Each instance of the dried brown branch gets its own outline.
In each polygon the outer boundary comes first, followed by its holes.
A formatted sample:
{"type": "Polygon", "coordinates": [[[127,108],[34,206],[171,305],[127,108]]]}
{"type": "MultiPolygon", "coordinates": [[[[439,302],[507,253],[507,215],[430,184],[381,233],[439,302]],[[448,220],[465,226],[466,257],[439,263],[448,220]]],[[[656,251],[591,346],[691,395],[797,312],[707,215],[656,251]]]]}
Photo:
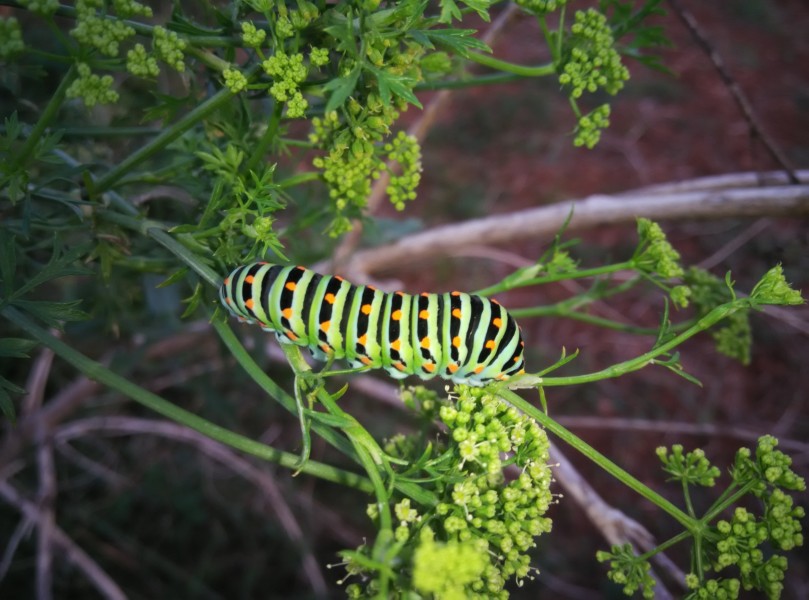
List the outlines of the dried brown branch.
{"type": "MultiPolygon", "coordinates": [[[[43,425],[36,428],[35,437],[37,445],[36,458],[39,482],[38,501],[40,512],[37,528],[36,582],[37,599],[48,600],[52,597],[53,536],[55,527],[56,473],[50,431],[47,426],[43,425]]],[[[55,353],[45,347],[38,355],[34,362],[26,384],[28,392],[23,404],[22,414],[29,415],[36,413],[42,405],[45,389],[55,353]]]]}
{"type": "MultiPolygon", "coordinates": [[[[58,526],[54,526],[52,532],[52,540],[55,547],[60,551],[60,555],[82,572],[104,598],[111,600],[126,600],[126,596],[121,589],[97,563],[81,548],[58,526]]],[[[42,514],[35,503],[25,499],[23,495],[13,486],[7,482],[0,482],[0,497],[21,512],[25,518],[41,526],[42,514]]]]}
{"type": "Polygon", "coordinates": [[[12,534],[8,539],[0,564],[0,581],[3,580],[10,567],[17,549],[22,540],[30,534],[33,523],[28,519],[23,516],[12,534]]]}
{"type": "Polygon", "coordinates": [[[686,9],[679,0],[669,0],[669,4],[684,24],[701,49],[707,54],[728,90],[736,102],[749,125],[751,137],[760,139],[767,151],[778,165],[782,167],[787,174],[791,183],[798,184],[799,180],[794,168],[784,153],[767,133],[746,95],[728,69],[723,59],[704,32],[691,12],[686,9]]]}
{"type": "MultiPolygon", "coordinates": [[[[750,188],[715,189],[679,192],[642,194],[638,191],[613,196],[595,195],[579,200],[568,201],[502,215],[491,216],[462,223],[442,226],[403,238],[391,244],[357,253],[346,265],[345,274],[355,280],[362,281],[372,273],[406,263],[411,264],[456,252],[468,247],[495,244],[512,243],[517,240],[549,238],[557,232],[573,210],[569,231],[586,229],[598,225],[632,222],[639,216],[659,220],[704,220],[737,217],[795,216],[809,214],[809,185],[750,188]]],[[[809,180],[809,172],[800,172],[802,178],[809,180]]]]}
{"type": "MultiPolygon", "coordinates": [[[[31,414],[24,414],[13,429],[6,421],[0,423],[5,429],[5,434],[0,445],[0,468],[12,462],[25,445],[35,439],[36,433],[39,429],[50,430],[74,413],[87,399],[97,393],[102,388],[99,384],[81,376],[70,384],[62,388],[59,393],[31,414]]],[[[152,361],[167,356],[181,354],[192,348],[198,348],[201,342],[210,337],[209,327],[205,321],[188,324],[184,333],[157,342],[149,347],[144,354],[144,360],[152,361]]],[[[112,359],[109,353],[99,359],[103,365],[112,359]]]]}
{"type": "Polygon", "coordinates": [[[273,475],[259,468],[218,442],[202,434],[178,424],[150,419],[123,417],[92,417],[65,424],[54,432],[54,440],[58,443],[65,443],[72,439],[92,434],[115,435],[156,435],[191,445],[205,455],[238,474],[260,489],[271,506],[288,536],[301,551],[305,578],[317,597],[326,595],[327,586],[318,562],[310,551],[302,530],[284,495],[274,481],[273,475]]]}
{"type": "MultiPolygon", "coordinates": [[[[651,533],[642,525],[605,501],[556,446],[551,444],[551,462],[558,464],[554,470],[555,478],[568,494],[585,512],[590,520],[604,537],[610,545],[620,545],[630,543],[644,551],[650,550],[657,545],[651,533]]],[[[656,561],[659,566],[666,570],[673,581],[685,582],[685,575],[675,564],[665,559],[656,561]]],[[[656,576],[657,582],[655,589],[655,598],[672,598],[671,594],[656,576]]]]}

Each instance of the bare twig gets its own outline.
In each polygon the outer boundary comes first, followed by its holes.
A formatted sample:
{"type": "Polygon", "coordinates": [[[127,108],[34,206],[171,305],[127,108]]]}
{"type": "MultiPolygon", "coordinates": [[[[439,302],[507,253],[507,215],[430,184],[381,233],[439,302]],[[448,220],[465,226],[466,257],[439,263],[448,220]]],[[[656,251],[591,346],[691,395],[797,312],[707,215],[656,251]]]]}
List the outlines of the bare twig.
{"type": "Polygon", "coordinates": [[[90,476],[105,481],[112,489],[122,489],[130,486],[131,481],[127,478],[111,469],[89,458],[75,449],[69,444],[65,442],[61,442],[56,444],[55,448],[62,457],[71,462],[80,468],[88,472],[90,476]]]}
{"type": "MultiPolygon", "coordinates": [[[[0,467],[13,461],[24,445],[33,439],[41,426],[46,430],[51,430],[71,414],[89,398],[100,390],[101,386],[81,375],[51,399],[40,409],[29,415],[24,415],[13,429],[8,426],[0,450],[0,467]]],[[[200,341],[210,337],[209,326],[203,321],[188,324],[184,333],[164,339],[150,346],[145,352],[144,359],[151,360],[182,353],[190,348],[199,347],[200,341]]],[[[99,361],[107,364],[111,359],[111,355],[105,355],[99,361]]]]}
{"type": "Polygon", "coordinates": [[[403,238],[391,244],[357,253],[344,269],[346,275],[360,281],[371,273],[403,264],[402,256],[409,257],[404,263],[411,265],[419,261],[443,256],[467,247],[512,242],[516,240],[549,238],[555,234],[573,210],[569,231],[580,230],[599,225],[630,222],[641,216],[657,220],[701,220],[735,217],[790,216],[809,214],[809,185],[796,185],[740,189],[697,191],[641,196],[632,192],[615,196],[595,195],[580,200],[568,201],[502,215],[491,216],[462,223],[438,227],[403,238]]]}
{"type": "MultiPolygon", "coordinates": [[[[36,458],[39,482],[38,501],[40,509],[40,518],[37,524],[36,584],[37,598],[41,600],[49,600],[52,596],[53,535],[56,522],[54,508],[57,493],[56,484],[56,473],[52,446],[47,425],[42,425],[36,429],[35,436],[37,445],[36,458]]],[[[26,386],[28,393],[23,404],[23,414],[30,415],[36,413],[41,406],[54,355],[50,349],[44,348],[39,354],[33,364],[26,386]]]]}
{"type": "Polygon", "coordinates": [[[2,581],[8,571],[20,542],[30,533],[33,523],[23,516],[12,534],[8,539],[0,564],[0,581],[2,581]]]}
{"type": "MultiPolygon", "coordinates": [[[[551,444],[551,462],[557,463],[554,473],[556,479],[574,501],[583,509],[591,521],[611,545],[621,545],[628,542],[644,551],[650,550],[656,546],[654,538],[650,532],[639,523],[603,500],[603,499],[566,458],[556,446],[551,444]]],[[[672,579],[684,585],[686,575],[670,560],[659,560],[659,552],[656,556],[658,566],[664,569],[672,579]]],[[[654,573],[657,583],[655,590],[655,598],[672,598],[671,594],[654,573]]]]}
{"type": "Polygon", "coordinates": [[[327,586],[318,562],[308,548],[303,532],[299,525],[295,516],[275,482],[272,475],[259,468],[218,442],[202,434],[178,424],[150,419],[123,417],[93,417],[68,423],[54,432],[54,439],[58,442],[63,443],[75,438],[95,433],[127,435],[131,434],[156,435],[189,444],[204,454],[237,473],[261,489],[275,512],[281,525],[289,537],[300,548],[306,580],[317,596],[324,596],[327,591],[327,586]]]}
{"type": "Polygon", "coordinates": [[[760,139],[766,149],[777,164],[781,166],[788,175],[791,183],[798,184],[799,180],[792,165],[783,152],[766,132],[752,105],[738,83],[731,75],[723,59],[702,30],[692,13],[683,6],[680,0],[669,0],[669,3],[674,11],[682,21],[696,42],[709,57],[715,68],[737,104],[748,123],[752,137],[760,139]]]}
{"type": "MultiPolygon", "coordinates": [[[[88,579],[104,598],[111,600],[126,600],[126,596],[117,584],[101,569],[99,565],[60,528],[56,525],[51,532],[54,545],[61,553],[60,555],[83,572],[88,579]]],[[[20,492],[8,482],[0,482],[0,497],[20,511],[25,518],[39,525],[42,515],[35,503],[26,500],[20,492]]]]}
{"type": "Polygon", "coordinates": [[[787,308],[779,306],[765,306],[764,313],[793,328],[805,335],[809,336],[809,324],[806,319],[806,310],[797,309],[794,307],[787,308]]]}
{"type": "Polygon", "coordinates": [[[763,218],[755,221],[743,231],[708,257],[702,260],[698,265],[702,269],[709,270],[719,264],[749,241],[761,233],[772,224],[771,219],[763,218]]]}
{"type": "MultiPolygon", "coordinates": [[[[740,188],[755,188],[785,185],[791,183],[789,176],[782,171],[771,171],[767,172],[746,172],[730,173],[696,178],[687,180],[663,183],[643,187],[628,193],[635,195],[648,196],[658,194],[666,194],[705,191],[716,191],[740,188]]],[[[800,183],[809,184],[809,170],[803,170],[795,173],[800,183]]]]}
{"type": "Polygon", "coordinates": [[[37,461],[39,480],[38,502],[40,507],[40,516],[37,529],[36,589],[38,600],[49,600],[52,596],[52,569],[54,546],[54,534],[56,526],[55,509],[56,493],[56,475],[52,444],[46,431],[38,436],[37,461]]]}

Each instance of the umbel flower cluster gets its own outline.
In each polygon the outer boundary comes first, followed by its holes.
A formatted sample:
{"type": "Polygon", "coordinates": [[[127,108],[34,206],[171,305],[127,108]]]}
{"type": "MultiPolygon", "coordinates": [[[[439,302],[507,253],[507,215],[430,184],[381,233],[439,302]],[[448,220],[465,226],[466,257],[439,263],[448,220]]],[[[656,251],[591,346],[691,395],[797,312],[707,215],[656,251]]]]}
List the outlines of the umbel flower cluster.
{"type": "MultiPolygon", "coordinates": [[[[378,96],[371,95],[367,98],[365,106],[354,100],[349,101],[347,111],[360,123],[352,128],[346,128],[335,110],[328,113],[321,119],[316,117],[312,121],[313,130],[309,140],[320,147],[328,148],[327,155],[315,158],[313,164],[323,171],[323,176],[329,187],[329,194],[339,214],[350,207],[356,209],[362,208],[370,194],[372,182],[386,171],[391,175],[386,191],[393,205],[399,210],[403,210],[406,201],[415,199],[422,168],[420,146],[414,137],[401,132],[391,141],[382,145],[377,144],[387,137],[390,127],[400,114],[393,106],[384,104],[378,96]]],[[[351,228],[348,217],[342,216],[335,220],[330,230],[331,235],[339,235],[351,228]]]]}
{"type": "MultiPolygon", "coordinates": [[[[805,481],[791,470],[791,458],[777,449],[777,440],[771,436],[763,436],[758,441],[755,452],[743,447],[737,453],[731,473],[733,482],[722,498],[732,497],[734,492],[752,494],[760,508],[734,507],[729,518],[720,519],[700,534],[702,541],[693,551],[700,554],[693,563],[697,568],[687,576],[685,582],[690,591],[686,600],[737,599],[741,590],[757,590],[770,600],[778,600],[783,590],[783,582],[788,560],[777,552],[785,552],[803,544],[801,519],[806,515],[803,507],[796,506],[787,491],[805,491],[805,481]],[[711,571],[718,576],[710,577],[711,571]]],[[[665,471],[686,490],[692,485],[713,486],[720,475],[719,469],[711,465],[702,450],[685,451],[679,444],[669,450],[661,447],[656,451],[665,471]]],[[[655,582],[649,573],[650,567],[646,559],[635,555],[630,545],[613,547],[611,552],[599,552],[598,557],[602,562],[609,561],[611,569],[608,574],[611,580],[622,585],[625,593],[631,595],[640,590],[645,598],[653,598],[655,582]]]]}
{"type": "MultiPolygon", "coordinates": [[[[458,385],[457,401],[440,406],[439,417],[448,429],[450,440],[443,460],[438,461],[446,471],[437,481],[441,500],[435,508],[425,512],[413,507],[407,497],[393,507],[399,523],[394,533],[397,542],[411,546],[412,588],[420,594],[430,594],[443,599],[462,599],[507,598],[509,594],[504,588],[509,579],[519,581],[532,576],[528,552],[536,545],[536,537],[551,530],[551,521],[545,515],[553,499],[550,489],[552,475],[548,462],[549,443],[545,432],[535,422],[484,389],[458,385]]],[[[364,587],[358,583],[350,584],[346,590],[351,598],[371,597],[376,593],[375,580],[370,580],[364,587]]],[[[396,445],[400,449],[409,445],[400,439],[396,445]]],[[[369,514],[376,516],[375,504],[370,506],[369,514]]],[[[360,572],[355,564],[349,566],[349,571],[360,572]]]]}

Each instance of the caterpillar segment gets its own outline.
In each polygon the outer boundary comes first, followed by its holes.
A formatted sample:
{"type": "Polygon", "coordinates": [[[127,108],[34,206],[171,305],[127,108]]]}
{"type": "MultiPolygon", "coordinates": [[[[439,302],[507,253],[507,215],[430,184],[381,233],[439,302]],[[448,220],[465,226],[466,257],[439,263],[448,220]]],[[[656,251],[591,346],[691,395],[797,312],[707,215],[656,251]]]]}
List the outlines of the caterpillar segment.
{"type": "Polygon", "coordinates": [[[426,380],[436,377],[477,386],[496,380],[502,381],[524,372],[523,342],[518,324],[500,304],[493,300],[460,292],[408,294],[402,292],[384,293],[370,286],[356,286],[337,276],[323,276],[301,266],[283,266],[266,263],[256,263],[235,268],[220,287],[220,302],[242,322],[257,323],[265,331],[274,332],[280,343],[307,347],[316,360],[345,359],[352,368],[380,368],[398,380],[413,374],[426,380]]]}

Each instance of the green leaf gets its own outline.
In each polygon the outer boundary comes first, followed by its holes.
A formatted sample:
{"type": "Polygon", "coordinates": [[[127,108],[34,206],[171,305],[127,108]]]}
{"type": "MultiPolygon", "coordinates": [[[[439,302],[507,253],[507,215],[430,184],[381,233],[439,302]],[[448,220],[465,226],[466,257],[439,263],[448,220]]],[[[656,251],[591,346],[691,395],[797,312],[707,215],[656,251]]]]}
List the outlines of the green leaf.
{"type": "Polygon", "coordinates": [[[28,352],[34,348],[37,344],[35,341],[21,338],[4,338],[0,340],[0,357],[19,358],[29,358],[28,352]]]}
{"type": "Polygon", "coordinates": [[[203,297],[203,289],[201,284],[197,283],[193,292],[189,298],[182,300],[189,305],[180,317],[184,319],[193,316],[200,304],[203,297]]]}
{"type": "Polygon", "coordinates": [[[703,385],[699,379],[685,371],[682,366],[678,361],[676,364],[665,364],[663,365],[674,373],[685,379],[691,383],[703,388],[703,385]]]}
{"type": "Polygon", "coordinates": [[[16,268],[15,249],[16,245],[13,237],[4,230],[0,230],[0,278],[4,284],[4,288],[3,292],[6,297],[10,296],[13,290],[13,281],[16,268]]]}
{"type": "Polygon", "coordinates": [[[0,377],[0,389],[3,389],[15,394],[21,395],[26,393],[25,389],[13,383],[7,379],[0,377]]]}
{"type": "Polygon", "coordinates": [[[171,275],[162,282],[156,287],[161,288],[170,286],[184,280],[189,270],[187,267],[183,267],[171,275]]]}
{"type": "Polygon", "coordinates": [[[420,108],[424,108],[413,93],[412,87],[416,82],[411,78],[392,74],[370,66],[366,66],[376,77],[380,93],[380,97],[385,105],[390,105],[391,93],[420,108]]]}
{"type": "Polygon", "coordinates": [[[82,266],[73,265],[78,259],[87,254],[90,248],[89,244],[78,245],[62,253],[62,246],[58,239],[54,237],[54,252],[49,262],[40,270],[26,281],[13,295],[21,296],[42,284],[50,280],[72,275],[84,275],[91,274],[92,270],[82,266]]]}
{"type": "Polygon", "coordinates": [[[461,20],[462,14],[454,0],[440,0],[441,13],[439,19],[440,22],[449,24],[453,19],[457,20],[461,20]]]}
{"type": "Polygon", "coordinates": [[[312,420],[329,426],[340,428],[345,428],[350,427],[356,424],[356,421],[350,418],[318,411],[306,409],[305,412],[306,416],[312,420]]]}
{"type": "Polygon", "coordinates": [[[465,5],[472,9],[477,13],[480,18],[486,22],[490,22],[490,16],[488,10],[491,4],[491,0],[461,0],[465,5]]]}
{"type": "Polygon", "coordinates": [[[0,377],[0,411],[13,425],[16,420],[16,415],[13,402],[9,394],[3,388],[4,379],[0,377]]]}
{"type": "Polygon", "coordinates": [[[444,29],[436,29],[415,31],[411,32],[411,36],[417,39],[416,34],[425,38],[432,44],[463,57],[468,57],[470,51],[492,52],[491,48],[483,42],[473,36],[477,30],[469,29],[456,29],[446,28],[444,29]]]}
{"type": "Polygon", "coordinates": [[[327,91],[332,92],[325,108],[325,112],[327,113],[340,108],[352,93],[356,87],[360,73],[360,68],[355,68],[349,75],[332,80],[323,87],[327,91]]]}
{"type": "Polygon", "coordinates": [[[78,300],[69,302],[61,302],[26,300],[16,300],[14,304],[40,319],[48,325],[57,329],[61,328],[61,322],[66,321],[73,321],[84,320],[89,317],[86,313],[78,308],[82,301],[78,300]]]}
{"type": "Polygon", "coordinates": [[[0,137],[3,142],[1,147],[10,148],[12,142],[19,138],[22,132],[22,127],[19,121],[16,110],[9,116],[4,119],[5,135],[0,137]]]}

